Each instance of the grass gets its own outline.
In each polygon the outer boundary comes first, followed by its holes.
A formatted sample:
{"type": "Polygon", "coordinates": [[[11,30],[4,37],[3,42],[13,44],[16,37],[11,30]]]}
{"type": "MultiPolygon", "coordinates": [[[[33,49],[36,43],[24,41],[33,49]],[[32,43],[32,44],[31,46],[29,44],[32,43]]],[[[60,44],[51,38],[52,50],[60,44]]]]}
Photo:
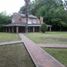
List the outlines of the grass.
{"type": "Polygon", "coordinates": [[[28,37],[36,43],[41,44],[39,43],[44,44],[67,44],[67,32],[48,32],[44,33],[28,33],[26,36],[28,37]]]}
{"type": "Polygon", "coordinates": [[[34,67],[34,66],[33,62],[32,62],[30,57],[24,46],[20,44],[16,44],[14,45],[8,45],[0,46],[0,67],[34,67]]]}
{"type": "Polygon", "coordinates": [[[67,49],[62,49],[50,48],[44,48],[44,50],[45,50],[54,57],[63,64],[67,67],[67,49]]]}
{"type": "Polygon", "coordinates": [[[15,41],[20,39],[18,35],[13,33],[0,33],[0,42],[9,41],[15,41]]]}

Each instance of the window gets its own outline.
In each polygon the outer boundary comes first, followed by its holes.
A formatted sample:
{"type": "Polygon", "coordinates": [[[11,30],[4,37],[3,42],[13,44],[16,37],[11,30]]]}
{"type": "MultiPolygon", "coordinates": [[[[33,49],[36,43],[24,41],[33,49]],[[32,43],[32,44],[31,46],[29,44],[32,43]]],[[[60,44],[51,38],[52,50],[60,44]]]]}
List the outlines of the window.
{"type": "Polygon", "coordinates": [[[16,20],[12,19],[12,23],[15,23],[15,21],[16,20]]]}
{"type": "Polygon", "coordinates": [[[28,19],[28,24],[32,24],[32,23],[31,19],[28,19]]]}
{"type": "Polygon", "coordinates": [[[35,24],[37,23],[37,20],[35,19],[32,20],[34,25],[35,24]]]}

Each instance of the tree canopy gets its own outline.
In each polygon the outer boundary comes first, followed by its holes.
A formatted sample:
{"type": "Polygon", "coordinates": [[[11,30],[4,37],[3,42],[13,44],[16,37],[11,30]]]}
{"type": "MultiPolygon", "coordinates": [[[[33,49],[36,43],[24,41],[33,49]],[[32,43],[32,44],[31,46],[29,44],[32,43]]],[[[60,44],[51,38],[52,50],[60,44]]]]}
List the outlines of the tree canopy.
{"type": "MultiPolygon", "coordinates": [[[[63,27],[67,27],[67,11],[64,10],[64,8],[62,0],[36,0],[32,2],[31,2],[29,6],[29,13],[35,15],[39,17],[40,16],[42,16],[44,18],[44,22],[47,24],[52,25],[53,28],[55,29],[55,28],[59,30],[63,27]]],[[[25,6],[21,7],[19,12],[24,13],[25,11],[25,6]]]]}
{"type": "Polygon", "coordinates": [[[1,13],[0,14],[0,25],[11,23],[11,21],[10,17],[3,13],[3,12],[1,13]]]}

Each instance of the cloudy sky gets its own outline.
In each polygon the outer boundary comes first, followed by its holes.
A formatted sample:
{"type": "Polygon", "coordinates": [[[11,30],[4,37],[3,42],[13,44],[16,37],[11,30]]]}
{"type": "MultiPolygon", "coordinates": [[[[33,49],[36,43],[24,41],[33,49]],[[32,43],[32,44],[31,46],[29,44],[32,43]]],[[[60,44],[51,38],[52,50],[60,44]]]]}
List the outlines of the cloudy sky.
{"type": "Polygon", "coordinates": [[[6,12],[7,14],[11,14],[15,12],[18,12],[20,8],[21,7],[25,4],[24,0],[0,0],[0,12],[6,12]]]}
{"type": "MultiPolygon", "coordinates": [[[[15,12],[18,12],[20,8],[21,7],[25,4],[24,0],[0,0],[0,12],[6,12],[6,13],[11,15],[12,14],[15,12]]],[[[63,1],[64,1],[65,0],[63,0],[63,1]]]]}

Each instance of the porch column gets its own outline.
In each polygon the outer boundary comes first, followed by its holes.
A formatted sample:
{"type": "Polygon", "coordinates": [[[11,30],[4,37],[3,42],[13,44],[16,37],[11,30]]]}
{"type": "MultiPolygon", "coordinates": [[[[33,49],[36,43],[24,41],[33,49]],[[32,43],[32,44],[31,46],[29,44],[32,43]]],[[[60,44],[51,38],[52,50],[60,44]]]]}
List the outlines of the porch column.
{"type": "Polygon", "coordinates": [[[4,26],[2,29],[2,32],[4,32],[4,26]]]}
{"type": "Polygon", "coordinates": [[[35,28],[33,26],[33,32],[35,32],[35,28]]]}
{"type": "Polygon", "coordinates": [[[3,28],[3,33],[4,31],[4,26],[3,28]]]}
{"type": "Polygon", "coordinates": [[[41,32],[41,25],[39,28],[39,32],[41,32]]]}
{"type": "Polygon", "coordinates": [[[4,32],[6,32],[6,27],[4,27],[4,32]]]}
{"type": "Polygon", "coordinates": [[[5,32],[7,32],[7,27],[5,27],[5,32]]]}
{"type": "Polygon", "coordinates": [[[14,27],[12,27],[12,33],[14,33],[14,27]]]}
{"type": "Polygon", "coordinates": [[[9,31],[10,33],[10,27],[8,27],[9,31]]]}
{"type": "Polygon", "coordinates": [[[18,25],[16,28],[16,33],[18,33],[18,25]]]}
{"type": "Polygon", "coordinates": [[[51,27],[49,27],[50,31],[51,33],[51,27]]]}

